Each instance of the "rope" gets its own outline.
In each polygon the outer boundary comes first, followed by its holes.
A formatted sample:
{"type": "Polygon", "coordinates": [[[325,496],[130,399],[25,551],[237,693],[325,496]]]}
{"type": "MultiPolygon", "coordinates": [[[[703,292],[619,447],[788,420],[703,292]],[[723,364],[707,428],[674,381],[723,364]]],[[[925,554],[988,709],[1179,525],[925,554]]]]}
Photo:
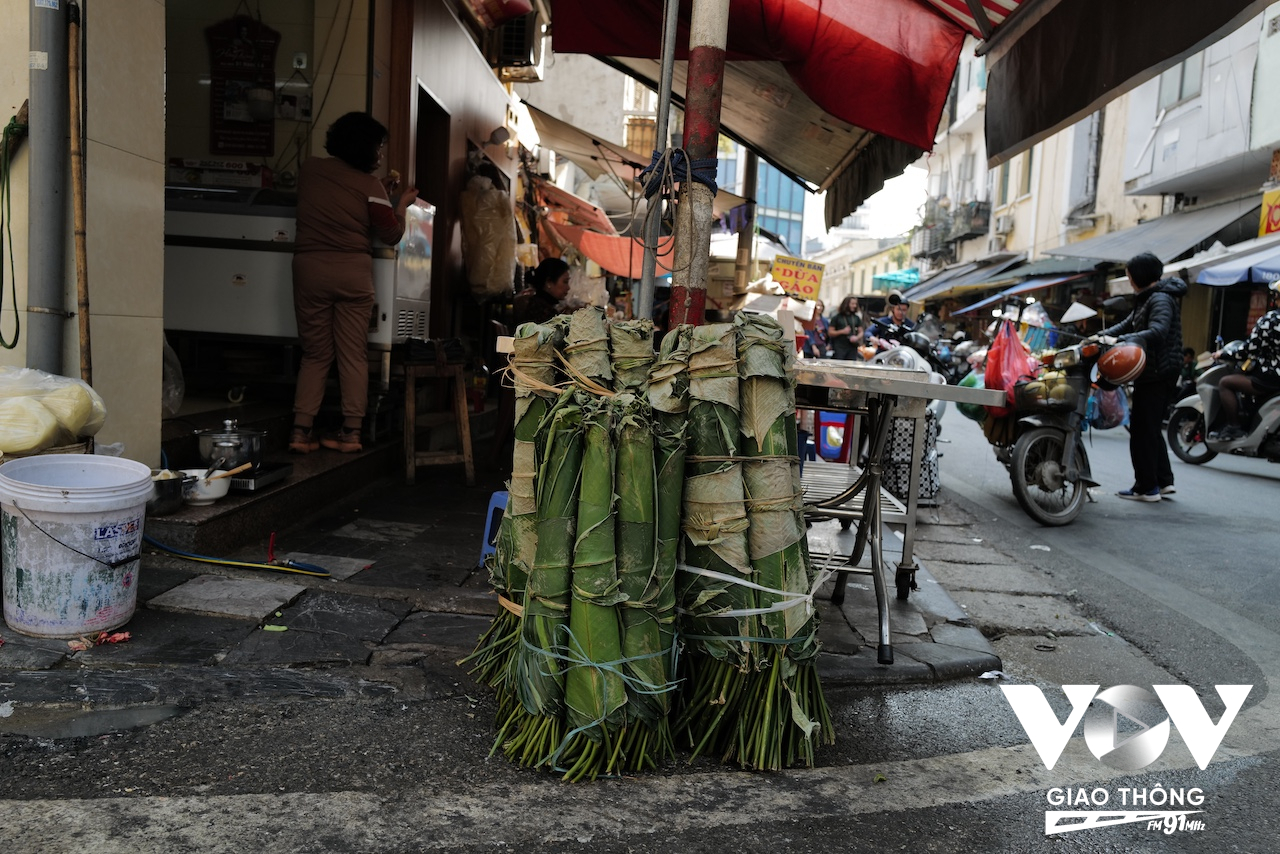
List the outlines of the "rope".
{"type": "Polygon", "coordinates": [[[688,180],[693,180],[708,187],[714,196],[718,189],[716,180],[718,163],[717,158],[691,160],[685,150],[677,148],[663,151],[653,150],[650,165],[640,173],[639,179],[644,185],[646,197],[652,197],[662,188],[665,178],[669,176],[674,183],[683,183],[688,180]]]}

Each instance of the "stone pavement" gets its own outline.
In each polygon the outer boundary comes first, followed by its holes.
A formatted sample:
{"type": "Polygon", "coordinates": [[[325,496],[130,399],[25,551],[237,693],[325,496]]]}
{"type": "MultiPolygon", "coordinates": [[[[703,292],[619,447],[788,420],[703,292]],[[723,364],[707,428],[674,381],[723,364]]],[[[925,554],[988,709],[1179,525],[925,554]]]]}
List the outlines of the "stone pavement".
{"type": "MultiPolygon", "coordinates": [[[[333,575],[327,579],[191,561],[148,548],[139,573],[138,610],[126,627],[130,640],[73,652],[66,641],[28,638],[0,625],[0,732],[38,731],[58,709],[71,718],[91,710],[160,709],[240,697],[326,697],[397,695],[415,699],[480,690],[456,662],[470,651],[497,608],[484,571],[477,566],[490,492],[502,488],[498,474],[482,475],[480,484],[470,488],[444,474],[422,479],[415,488],[390,478],[356,494],[337,498],[324,513],[277,534],[277,556],[326,567],[333,575]]],[[[842,609],[830,604],[831,580],[816,598],[822,615],[820,672],[826,685],[884,685],[972,678],[1001,664],[980,630],[928,569],[928,559],[916,578],[920,587],[906,603],[894,600],[891,569],[889,587],[894,664],[876,664],[877,617],[870,577],[852,575],[842,609]]],[[[983,560],[978,569],[1001,584],[1019,569],[990,549],[972,549],[964,535],[965,513],[946,506],[921,511],[917,555],[933,554],[941,561],[983,560]]],[[[854,535],[832,521],[815,523],[809,534],[814,554],[851,552],[854,535]]],[[[265,561],[268,543],[260,541],[216,557],[251,562],[265,561]]],[[[896,560],[901,540],[886,535],[886,557],[896,560]]]]}

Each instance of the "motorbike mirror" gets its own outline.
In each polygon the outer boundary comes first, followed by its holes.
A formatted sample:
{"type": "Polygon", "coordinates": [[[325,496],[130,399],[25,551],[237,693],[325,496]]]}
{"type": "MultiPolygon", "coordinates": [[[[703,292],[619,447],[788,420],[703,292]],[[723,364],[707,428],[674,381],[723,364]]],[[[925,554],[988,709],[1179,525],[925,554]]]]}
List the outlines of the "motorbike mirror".
{"type": "Polygon", "coordinates": [[[1122,295],[1118,295],[1107,299],[1103,301],[1102,306],[1106,312],[1115,312],[1127,308],[1128,304],[1128,298],[1122,295]]]}

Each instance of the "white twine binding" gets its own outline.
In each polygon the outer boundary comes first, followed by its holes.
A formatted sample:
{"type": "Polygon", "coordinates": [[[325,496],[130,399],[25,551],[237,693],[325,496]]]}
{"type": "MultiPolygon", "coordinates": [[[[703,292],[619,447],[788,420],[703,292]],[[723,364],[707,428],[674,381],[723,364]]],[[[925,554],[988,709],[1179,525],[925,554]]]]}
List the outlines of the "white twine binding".
{"type": "Polygon", "coordinates": [[[728,618],[763,615],[783,611],[804,604],[807,617],[814,612],[813,600],[818,590],[836,571],[829,569],[823,569],[818,572],[809,593],[798,593],[770,588],[735,576],[685,564],[677,564],[677,570],[735,584],[758,591],[782,597],[782,601],[778,601],[766,608],[736,609],[711,613],[696,612],[677,607],[677,614],[691,614],[702,617],[728,618]]]}

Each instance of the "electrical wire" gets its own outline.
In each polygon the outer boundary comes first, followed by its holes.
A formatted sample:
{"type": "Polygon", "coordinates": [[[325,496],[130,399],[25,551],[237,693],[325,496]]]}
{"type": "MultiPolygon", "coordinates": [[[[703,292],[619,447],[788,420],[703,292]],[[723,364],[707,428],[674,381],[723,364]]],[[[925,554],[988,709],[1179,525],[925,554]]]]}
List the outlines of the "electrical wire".
{"type": "Polygon", "coordinates": [[[311,564],[290,560],[273,563],[261,563],[217,558],[184,551],[161,543],[145,534],[143,538],[145,542],[165,552],[198,562],[253,569],[259,569],[324,578],[332,578],[331,573],[322,567],[311,564]]]}

